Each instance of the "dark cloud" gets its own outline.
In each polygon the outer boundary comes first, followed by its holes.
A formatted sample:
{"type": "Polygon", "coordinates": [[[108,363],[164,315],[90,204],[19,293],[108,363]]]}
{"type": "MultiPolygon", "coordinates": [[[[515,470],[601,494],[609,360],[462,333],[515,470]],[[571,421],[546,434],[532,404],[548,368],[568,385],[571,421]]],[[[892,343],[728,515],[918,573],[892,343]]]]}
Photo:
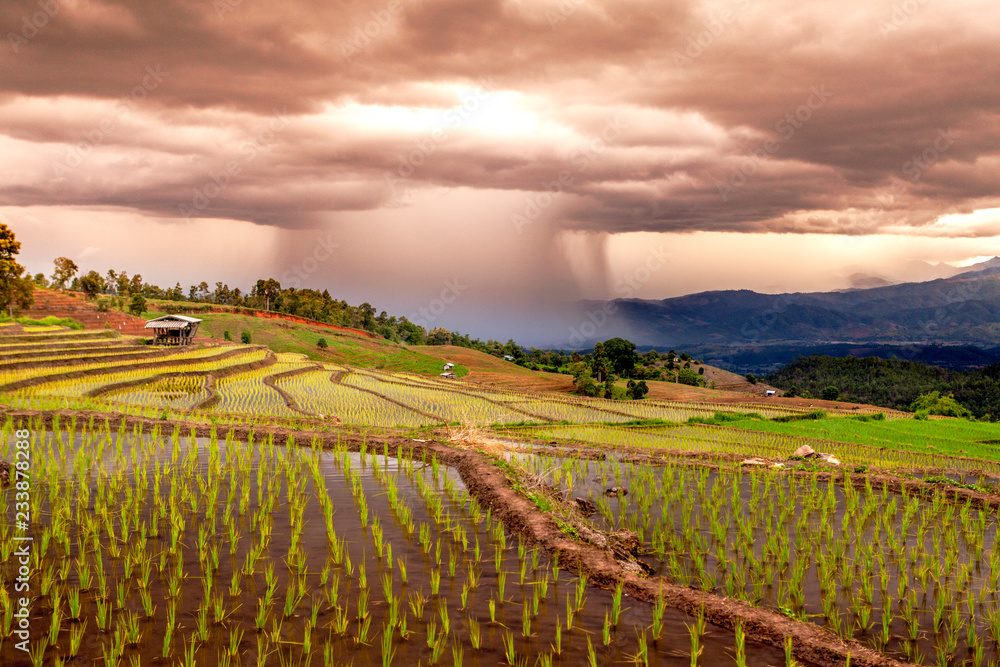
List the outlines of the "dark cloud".
{"type": "Polygon", "coordinates": [[[943,213],[998,206],[1000,187],[999,9],[976,1],[920,6],[908,14],[860,0],[828,4],[785,1],[648,2],[637,0],[391,0],[375,2],[121,1],[12,0],[0,6],[7,42],[0,51],[0,134],[9,142],[8,157],[29,164],[18,178],[0,183],[0,203],[11,205],[93,205],[132,208],[162,217],[221,217],[292,228],[311,227],[339,212],[405,207],[408,194],[441,187],[540,194],[561,177],[558,206],[541,207],[538,217],[557,227],[612,232],[718,230],[870,234],[889,228],[925,228],[943,213]],[[76,150],[78,166],[59,170],[76,150]],[[283,125],[263,137],[277,116],[283,125]]]}

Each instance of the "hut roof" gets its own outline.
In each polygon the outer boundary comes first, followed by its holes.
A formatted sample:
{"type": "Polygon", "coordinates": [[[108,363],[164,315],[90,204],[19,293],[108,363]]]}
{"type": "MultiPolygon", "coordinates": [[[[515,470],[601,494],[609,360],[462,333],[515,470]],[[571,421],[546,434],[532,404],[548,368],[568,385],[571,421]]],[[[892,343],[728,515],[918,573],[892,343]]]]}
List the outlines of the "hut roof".
{"type": "Polygon", "coordinates": [[[196,318],[180,315],[167,315],[147,321],[145,328],[156,329],[178,329],[185,328],[193,324],[199,323],[203,320],[196,318]]]}

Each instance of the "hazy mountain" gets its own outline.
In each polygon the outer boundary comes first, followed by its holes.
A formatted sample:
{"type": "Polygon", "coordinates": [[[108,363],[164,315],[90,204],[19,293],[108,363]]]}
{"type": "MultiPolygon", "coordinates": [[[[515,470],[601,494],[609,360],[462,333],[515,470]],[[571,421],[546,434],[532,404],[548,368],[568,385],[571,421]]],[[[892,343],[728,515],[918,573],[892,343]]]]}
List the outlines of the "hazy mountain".
{"type": "Polygon", "coordinates": [[[849,289],[867,289],[892,285],[900,282],[878,275],[873,275],[862,273],[854,273],[847,277],[850,286],[849,289]]]}
{"type": "Polygon", "coordinates": [[[1000,269],[1000,257],[993,257],[991,259],[960,269],[960,273],[955,275],[964,275],[991,271],[1000,269]]]}
{"type": "Polygon", "coordinates": [[[933,264],[924,261],[914,260],[880,267],[876,272],[872,272],[870,268],[853,267],[858,269],[844,278],[848,285],[848,289],[868,289],[910,282],[924,282],[940,279],[950,278],[964,273],[975,272],[987,269],[1000,267],[1000,258],[994,258],[971,266],[959,268],[943,263],[933,264]]]}
{"type": "Polygon", "coordinates": [[[833,292],[781,294],[762,294],[747,290],[713,291],[662,300],[619,299],[609,302],[584,302],[583,325],[574,329],[573,347],[583,347],[619,334],[640,345],[704,351],[706,359],[735,354],[750,349],[773,346],[808,348],[833,343],[956,345],[990,348],[1000,346],[1000,259],[994,258],[951,278],[833,292]]]}

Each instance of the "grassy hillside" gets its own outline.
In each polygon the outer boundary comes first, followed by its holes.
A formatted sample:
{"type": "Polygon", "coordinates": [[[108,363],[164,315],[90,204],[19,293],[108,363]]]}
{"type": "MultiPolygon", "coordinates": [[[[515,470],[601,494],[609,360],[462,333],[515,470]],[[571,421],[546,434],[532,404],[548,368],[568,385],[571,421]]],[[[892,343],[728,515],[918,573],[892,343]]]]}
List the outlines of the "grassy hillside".
{"type": "MultiPolygon", "coordinates": [[[[240,343],[242,331],[250,334],[252,343],[263,345],[278,353],[295,353],[304,354],[311,360],[345,364],[366,368],[415,373],[432,376],[442,373],[442,363],[438,358],[379,339],[369,339],[320,327],[279,320],[258,318],[242,315],[213,313],[198,315],[203,320],[198,335],[222,340],[225,332],[229,331],[231,339],[240,343]],[[316,346],[321,338],[326,340],[328,347],[324,349],[316,346]]],[[[456,364],[455,373],[460,376],[466,375],[469,369],[456,364]]],[[[163,313],[149,313],[149,317],[157,317],[163,313]]]]}
{"type": "Polygon", "coordinates": [[[492,386],[537,391],[569,392],[573,390],[572,378],[567,375],[531,370],[486,353],[463,347],[446,345],[442,346],[411,346],[412,350],[456,364],[456,368],[460,367],[469,369],[468,379],[473,381],[492,386]]]}

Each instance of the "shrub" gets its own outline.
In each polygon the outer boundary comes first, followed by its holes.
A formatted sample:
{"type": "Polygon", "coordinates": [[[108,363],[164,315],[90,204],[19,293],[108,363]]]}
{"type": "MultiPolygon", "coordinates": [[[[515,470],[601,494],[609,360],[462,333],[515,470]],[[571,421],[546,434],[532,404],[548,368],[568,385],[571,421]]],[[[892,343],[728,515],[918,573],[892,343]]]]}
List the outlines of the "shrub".
{"type": "Polygon", "coordinates": [[[783,423],[799,421],[818,420],[826,418],[829,414],[823,410],[815,410],[811,412],[802,414],[796,414],[776,417],[771,420],[775,422],[783,423]]]}
{"type": "Polygon", "coordinates": [[[232,337],[230,331],[226,329],[223,333],[223,339],[226,341],[232,341],[232,337]]]}
{"type": "Polygon", "coordinates": [[[241,332],[241,342],[244,344],[251,344],[251,333],[245,330],[241,332]]]}
{"type": "Polygon", "coordinates": [[[25,326],[59,326],[77,330],[83,330],[84,326],[71,318],[59,318],[51,315],[41,319],[36,319],[28,317],[19,317],[11,319],[5,313],[0,317],[0,321],[13,321],[25,326]]]}
{"type": "Polygon", "coordinates": [[[683,369],[678,372],[677,379],[677,383],[693,386],[704,386],[704,379],[695,372],[689,369],[683,369]]]}
{"type": "Polygon", "coordinates": [[[136,292],[132,294],[129,304],[128,310],[131,314],[137,317],[142,315],[146,311],[147,307],[146,301],[142,294],[136,292]]]}
{"type": "Polygon", "coordinates": [[[749,383],[753,384],[757,384],[758,380],[756,376],[752,374],[748,374],[744,377],[749,383]]]}
{"type": "Polygon", "coordinates": [[[599,389],[599,387],[593,378],[588,375],[583,375],[578,378],[576,382],[576,389],[579,394],[592,397],[597,396],[599,389]]]}
{"type": "Polygon", "coordinates": [[[329,347],[329,346],[325,338],[321,337],[317,342],[317,347],[321,349],[325,349],[329,347]]]}
{"type": "Polygon", "coordinates": [[[640,380],[637,382],[630,380],[627,385],[627,393],[628,397],[634,400],[642,399],[648,392],[648,386],[644,380],[640,380]]]}
{"type": "Polygon", "coordinates": [[[971,418],[973,414],[955,399],[953,393],[943,397],[938,391],[934,391],[927,394],[922,395],[911,404],[910,410],[918,414],[922,412],[928,414],[965,418],[971,418]]]}

